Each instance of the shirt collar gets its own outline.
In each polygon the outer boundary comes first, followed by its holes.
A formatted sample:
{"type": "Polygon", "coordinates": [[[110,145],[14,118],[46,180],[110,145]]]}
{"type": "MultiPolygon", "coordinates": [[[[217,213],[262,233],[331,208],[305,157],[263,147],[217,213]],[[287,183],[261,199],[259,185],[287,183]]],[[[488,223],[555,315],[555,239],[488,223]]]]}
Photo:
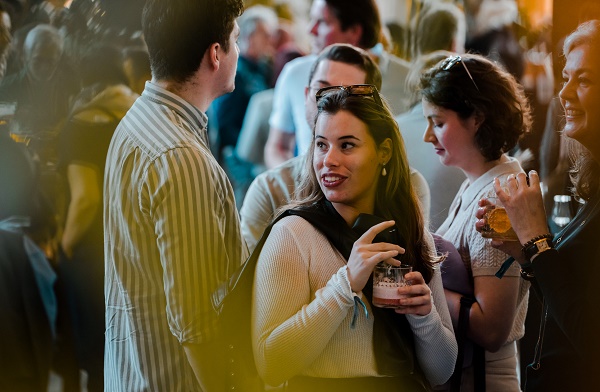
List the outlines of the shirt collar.
{"type": "Polygon", "coordinates": [[[202,130],[206,129],[208,120],[207,115],[188,102],[177,95],[149,81],[147,81],[141,96],[169,107],[187,120],[192,124],[194,124],[202,130]]]}
{"type": "Polygon", "coordinates": [[[493,182],[494,178],[507,174],[522,172],[522,169],[517,159],[508,156],[508,161],[494,167],[474,181],[473,183],[469,184],[462,196],[462,206],[465,208],[473,203],[477,203],[479,200],[481,192],[493,182]]]}

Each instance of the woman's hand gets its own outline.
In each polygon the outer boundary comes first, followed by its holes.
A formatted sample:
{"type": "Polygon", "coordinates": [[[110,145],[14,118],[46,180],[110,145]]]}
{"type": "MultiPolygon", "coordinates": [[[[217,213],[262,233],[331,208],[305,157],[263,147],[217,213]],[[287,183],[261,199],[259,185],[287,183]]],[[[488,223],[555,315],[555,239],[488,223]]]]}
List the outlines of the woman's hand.
{"type": "Polygon", "coordinates": [[[392,258],[399,254],[403,254],[406,251],[401,247],[397,245],[383,242],[372,243],[377,234],[392,227],[396,223],[393,221],[386,221],[373,226],[362,235],[354,244],[347,264],[348,276],[351,288],[353,292],[359,292],[363,289],[371,275],[374,268],[377,264],[383,261],[395,266],[399,266],[401,262],[392,258]]]}
{"type": "Polygon", "coordinates": [[[522,245],[537,236],[549,233],[540,185],[539,175],[533,170],[529,172],[529,184],[525,173],[518,173],[516,176],[512,174],[508,176],[506,182],[507,192],[501,186],[497,178],[494,182],[494,188],[499,199],[505,207],[512,226],[518,237],[522,245]]]}
{"type": "MultiPolygon", "coordinates": [[[[522,246],[519,241],[504,241],[496,239],[491,239],[490,244],[492,247],[500,250],[513,257],[521,264],[525,263],[527,261],[524,257],[521,251],[522,246]]],[[[487,212],[496,207],[488,199],[482,198],[478,203],[480,207],[475,214],[477,219],[475,226],[476,230],[480,232],[487,226],[487,220],[485,216],[487,212]]]]}
{"type": "Polygon", "coordinates": [[[395,309],[395,313],[406,314],[413,314],[421,316],[427,315],[431,312],[432,306],[431,291],[429,287],[425,282],[421,273],[416,270],[405,275],[406,280],[410,281],[411,285],[403,286],[398,288],[398,293],[404,297],[399,300],[400,304],[400,307],[395,309]]]}

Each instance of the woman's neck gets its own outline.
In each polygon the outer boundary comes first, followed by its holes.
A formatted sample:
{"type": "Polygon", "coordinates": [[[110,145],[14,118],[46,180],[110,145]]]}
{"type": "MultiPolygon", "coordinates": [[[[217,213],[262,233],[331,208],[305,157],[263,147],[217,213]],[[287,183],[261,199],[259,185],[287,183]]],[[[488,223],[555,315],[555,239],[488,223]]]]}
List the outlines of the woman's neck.
{"type": "Polygon", "coordinates": [[[331,203],[335,209],[350,227],[352,227],[358,216],[362,213],[373,214],[373,208],[368,211],[356,208],[355,207],[339,203],[331,203]]]}
{"type": "Polygon", "coordinates": [[[471,165],[464,168],[460,168],[463,172],[469,181],[469,183],[472,183],[491,169],[501,164],[509,161],[509,158],[503,153],[500,158],[496,160],[490,161],[486,161],[482,155],[481,158],[471,162],[471,165]]]}

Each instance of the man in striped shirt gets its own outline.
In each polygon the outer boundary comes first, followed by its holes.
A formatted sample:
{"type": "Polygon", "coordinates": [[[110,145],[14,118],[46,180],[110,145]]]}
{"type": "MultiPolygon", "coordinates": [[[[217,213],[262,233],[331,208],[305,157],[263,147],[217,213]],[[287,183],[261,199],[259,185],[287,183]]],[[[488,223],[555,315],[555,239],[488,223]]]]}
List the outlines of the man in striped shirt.
{"type": "Polygon", "coordinates": [[[225,174],[209,151],[205,110],[215,98],[233,90],[238,53],[236,42],[239,31],[235,18],[241,14],[243,0],[148,0],[143,13],[143,27],[150,57],[153,77],[115,131],[107,158],[104,187],[106,339],[105,362],[105,390],[110,392],[161,391],[223,391],[219,352],[215,345],[216,321],[210,298],[219,283],[226,280],[247,257],[246,245],[241,238],[238,218],[232,189],[225,174]]]}

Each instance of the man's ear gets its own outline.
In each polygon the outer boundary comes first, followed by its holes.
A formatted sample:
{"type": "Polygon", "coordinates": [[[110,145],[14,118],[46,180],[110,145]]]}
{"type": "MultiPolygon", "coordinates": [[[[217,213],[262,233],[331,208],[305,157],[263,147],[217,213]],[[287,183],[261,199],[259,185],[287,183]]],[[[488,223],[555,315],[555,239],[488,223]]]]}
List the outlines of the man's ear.
{"type": "Polygon", "coordinates": [[[207,60],[207,64],[209,65],[211,70],[217,71],[220,66],[221,55],[222,49],[220,43],[214,43],[210,45],[205,54],[205,60],[207,60]]]}

